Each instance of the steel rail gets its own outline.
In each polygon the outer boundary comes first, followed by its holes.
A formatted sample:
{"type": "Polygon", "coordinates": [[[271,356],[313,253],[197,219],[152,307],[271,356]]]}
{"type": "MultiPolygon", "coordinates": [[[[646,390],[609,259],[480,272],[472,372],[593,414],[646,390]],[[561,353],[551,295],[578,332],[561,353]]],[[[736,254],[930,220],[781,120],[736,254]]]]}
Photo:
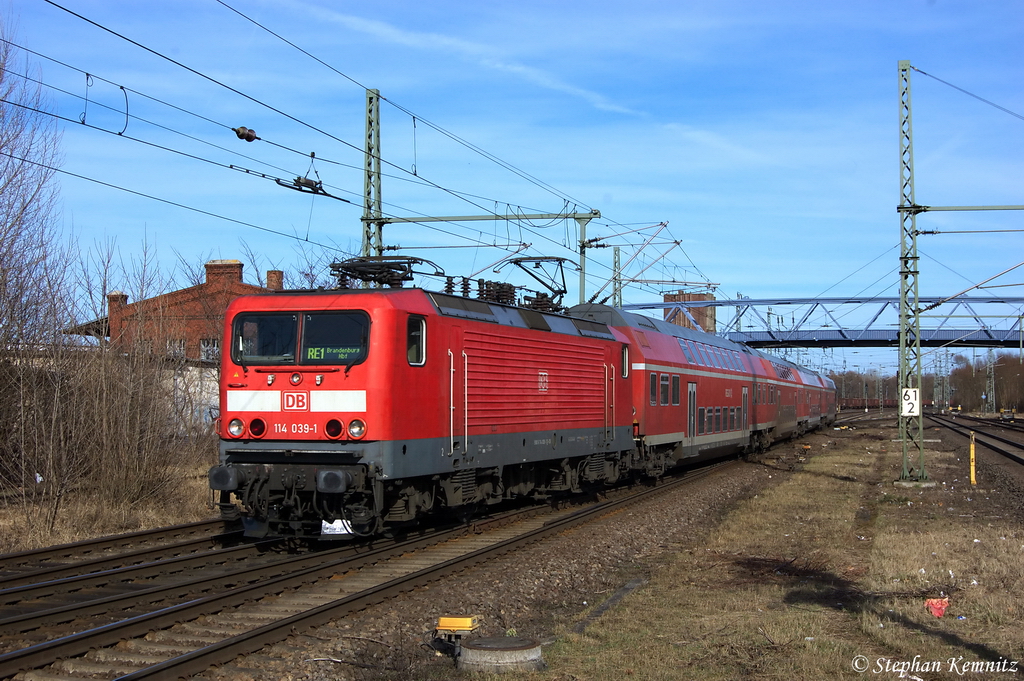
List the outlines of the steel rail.
{"type": "Polygon", "coordinates": [[[19,566],[54,560],[79,558],[83,556],[134,545],[142,541],[151,541],[178,536],[194,536],[200,533],[211,535],[224,531],[225,522],[218,519],[141,531],[120,535],[103,537],[49,547],[6,554],[0,554],[0,571],[4,570],[15,569],[19,566]]]}
{"type": "Polygon", "coordinates": [[[197,554],[203,546],[208,546],[211,542],[224,541],[241,538],[243,531],[239,531],[210,535],[180,543],[160,545],[135,551],[63,565],[59,565],[34,571],[0,577],[0,604],[8,592],[13,592],[16,588],[28,585],[41,585],[45,583],[54,583],[78,577],[85,578],[102,574],[113,574],[118,570],[137,569],[163,561],[167,562],[197,554]]]}
{"type": "MultiPolygon", "coordinates": [[[[977,433],[975,439],[978,444],[984,446],[992,451],[997,453],[1020,464],[1024,464],[1024,454],[1012,452],[990,442],[986,442],[985,439],[992,440],[1013,447],[1018,450],[1024,450],[1024,443],[989,433],[977,433]]],[[[966,438],[970,437],[970,429],[957,423],[953,420],[927,413],[925,417],[949,429],[966,438]]]]}
{"type": "Polygon", "coordinates": [[[993,419],[973,416],[965,414],[961,414],[956,417],[957,421],[963,420],[978,424],[979,427],[1000,428],[1013,431],[1024,432],[1024,424],[1014,421],[1006,421],[999,419],[993,419]]]}
{"type": "MultiPolygon", "coordinates": [[[[330,552],[313,554],[252,569],[254,580],[219,593],[203,596],[151,612],[97,627],[0,655],[0,678],[11,676],[21,671],[46,665],[58,659],[83,654],[91,649],[114,644],[121,640],[162,628],[297,587],[323,577],[354,569],[471,532],[476,528],[507,521],[503,515],[470,526],[462,525],[454,529],[427,530],[414,539],[405,541],[384,540],[384,547],[374,548],[374,544],[345,546],[330,552]],[[319,565],[307,565],[319,558],[319,565]]],[[[538,513],[539,509],[525,509],[521,514],[538,513]]],[[[66,617],[66,613],[54,613],[59,617],[66,617]]]]}
{"type": "MultiPolygon", "coordinates": [[[[0,604],[8,605],[107,585],[112,582],[134,582],[141,579],[177,573],[194,567],[208,567],[213,563],[223,563],[229,560],[244,560],[250,554],[261,551],[278,542],[274,539],[262,542],[191,554],[143,564],[126,566],[100,572],[74,576],[47,582],[28,584],[0,591],[0,604]]],[[[161,587],[128,589],[125,593],[87,600],[79,600],[66,606],[59,606],[43,611],[31,612],[0,619],[0,631],[7,631],[6,626],[30,621],[35,617],[48,613],[65,612],[70,608],[92,615],[105,611],[93,609],[91,605],[106,603],[117,604],[122,600],[132,601],[152,592],[169,591],[177,587],[184,588],[215,578],[234,579],[252,569],[250,565],[243,570],[226,571],[212,577],[205,577],[161,587]]],[[[290,559],[284,558],[269,564],[285,563],[290,559]]]]}
{"type": "Polygon", "coordinates": [[[318,559],[321,564],[332,556],[335,562],[340,555],[356,555],[358,547],[342,547],[327,553],[318,553],[284,559],[273,563],[196,579],[167,586],[158,586],[140,591],[114,595],[84,603],[73,603],[44,611],[15,616],[0,621],[0,630],[11,631],[27,631],[42,626],[51,626],[67,622],[81,617],[100,614],[114,610],[147,605],[207,592],[213,589],[233,587],[242,584],[255,584],[275,577],[294,574],[298,570],[316,566],[318,559]]]}
{"type": "MultiPolygon", "coordinates": [[[[499,517],[452,529],[430,530],[410,540],[391,543],[377,549],[373,545],[346,547],[355,554],[334,558],[334,553],[313,555],[330,558],[326,563],[297,569],[291,564],[287,573],[270,578],[258,578],[254,583],[237,586],[223,592],[204,596],[154,611],[0,655],[0,678],[47,665],[58,659],[81,655],[92,649],[116,644],[123,640],[249,602],[347,571],[353,570],[476,531],[491,524],[509,522],[499,517]]],[[[126,679],[147,678],[172,679],[196,674],[212,665],[225,663],[237,656],[285,638],[296,626],[314,626],[428,582],[440,575],[457,571],[594,518],[670,491],[719,469],[721,464],[693,471],[680,478],[617,500],[605,501],[546,524],[539,529],[395,579],[373,588],[306,611],[197,650],[139,670],[119,678],[126,679]]],[[[534,508],[520,512],[527,516],[547,511],[534,508]]],[[[269,567],[280,568],[284,563],[278,562],[269,567]]],[[[313,560],[310,555],[299,560],[313,560]]],[[[214,582],[222,577],[209,578],[214,582]]],[[[253,570],[253,575],[264,566],[253,570]]]]}
{"type": "Polygon", "coordinates": [[[719,464],[688,473],[683,477],[622,499],[607,501],[547,523],[537,529],[495,544],[391,580],[380,585],[235,636],[220,642],[119,677],[117,681],[136,681],[147,679],[168,681],[201,673],[211,666],[228,662],[239,655],[254,652],[266,645],[281,641],[297,629],[317,626],[424,585],[448,574],[461,571],[526,545],[565,531],[580,524],[670,491],[708,475],[726,464],[719,464]]]}

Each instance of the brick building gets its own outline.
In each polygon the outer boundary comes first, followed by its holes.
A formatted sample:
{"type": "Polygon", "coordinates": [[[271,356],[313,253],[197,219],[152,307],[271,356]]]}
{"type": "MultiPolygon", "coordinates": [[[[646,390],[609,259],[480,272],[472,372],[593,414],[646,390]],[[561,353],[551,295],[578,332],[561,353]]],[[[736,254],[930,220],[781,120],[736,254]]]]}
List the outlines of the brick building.
{"type": "Polygon", "coordinates": [[[219,412],[218,384],[220,349],[226,307],[232,300],[242,295],[264,293],[283,289],[283,272],[276,270],[267,271],[267,287],[245,284],[242,280],[243,264],[237,260],[213,260],[205,264],[205,281],[201,284],[131,303],[126,294],[116,291],[107,294],[107,316],[68,330],[71,334],[97,337],[103,345],[115,350],[143,349],[165,360],[165,385],[177,415],[176,431],[180,434],[204,432],[210,429],[219,412]]]}
{"type": "Polygon", "coordinates": [[[143,300],[129,303],[127,294],[117,291],[107,294],[107,313],[104,336],[109,337],[111,347],[126,348],[141,342],[150,352],[203,363],[219,360],[219,348],[226,308],[233,299],[243,295],[281,290],[283,283],[283,272],[276,270],[267,271],[267,287],[248,284],[242,282],[243,264],[237,260],[213,260],[205,263],[205,281],[198,285],[143,300]]]}

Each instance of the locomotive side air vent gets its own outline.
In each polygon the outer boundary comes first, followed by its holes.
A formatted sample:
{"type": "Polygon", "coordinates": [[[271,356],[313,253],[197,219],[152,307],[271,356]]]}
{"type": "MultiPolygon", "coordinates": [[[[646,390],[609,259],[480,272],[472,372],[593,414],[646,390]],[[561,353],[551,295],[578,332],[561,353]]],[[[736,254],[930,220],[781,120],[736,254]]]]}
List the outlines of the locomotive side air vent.
{"type": "Polygon", "coordinates": [[[545,319],[543,314],[537,311],[528,309],[520,309],[519,312],[528,328],[538,330],[550,331],[551,327],[545,319]]]}
{"type": "Polygon", "coordinates": [[[436,293],[429,293],[431,298],[441,313],[446,315],[492,322],[498,322],[489,304],[477,299],[465,298],[436,293]]]}
{"type": "Polygon", "coordinates": [[[649,328],[653,330],[657,330],[657,328],[653,321],[641,315],[637,315],[635,318],[638,324],[645,327],[649,328]]]}
{"type": "Polygon", "coordinates": [[[572,318],[572,322],[581,335],[591,337],[613,339],[614,337],[611,333],[606,324],[598,322],[576,318],[572,318]]]}

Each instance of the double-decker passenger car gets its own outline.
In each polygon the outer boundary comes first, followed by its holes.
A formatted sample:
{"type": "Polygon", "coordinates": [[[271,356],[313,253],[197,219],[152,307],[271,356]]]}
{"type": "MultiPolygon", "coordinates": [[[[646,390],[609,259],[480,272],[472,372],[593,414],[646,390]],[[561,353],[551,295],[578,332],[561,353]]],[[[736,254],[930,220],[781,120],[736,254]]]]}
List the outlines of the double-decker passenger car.
{"type": "Polygon", "coordinates": [[[227,310],[221,382],[221,463],[210,470],[210,484],[228,504],[231,493],[243,507],[249,533],[314,537],[375,533],[443,508],[469,513],[476,506],[518,497],[540,497],[602,485],[637,476],[657,476],[680,462],[755,450],[835,419],[834,385],[817,374],[725,340],[602,305],[581,305],[562,315],[417,289],[363,289],[287,292],[238,298],[227,310]]]}

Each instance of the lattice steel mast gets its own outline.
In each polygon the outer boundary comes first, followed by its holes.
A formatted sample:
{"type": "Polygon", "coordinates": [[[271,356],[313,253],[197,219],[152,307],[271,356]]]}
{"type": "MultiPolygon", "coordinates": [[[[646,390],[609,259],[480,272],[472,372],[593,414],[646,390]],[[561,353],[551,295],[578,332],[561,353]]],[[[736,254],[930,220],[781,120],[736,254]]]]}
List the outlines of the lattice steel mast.
{"type": "Polygon", "coordinates": [[[366,115],[364,199],[363,224],[362,257],[383,256],[382,227],[381,162],[379,104],[380,96],[379,90],[369,88],[366,92],[366,115]]]}
{"type": "MultiPolygon", "coordinates": [[[[899,61],[900,169],[900,203],[898,209],[901,224],[899,346],[899,388],[901,393],[908,389],[920,389],[922,372],[921,360],[918,267],[916,216],[923,210],[915,202],[913,171],[913,149],[910,66],[910,61],[899,61]]],[[[916,415],[899,415],[899,429],[902,448],[902,463],[901,480],[928,480],[924,460],[923,433],[923,417],[919,408],[916,415]],[[919,458],[919,466],[916,475],[911,476],[909,460],[915,448],[919,458]]]]}

